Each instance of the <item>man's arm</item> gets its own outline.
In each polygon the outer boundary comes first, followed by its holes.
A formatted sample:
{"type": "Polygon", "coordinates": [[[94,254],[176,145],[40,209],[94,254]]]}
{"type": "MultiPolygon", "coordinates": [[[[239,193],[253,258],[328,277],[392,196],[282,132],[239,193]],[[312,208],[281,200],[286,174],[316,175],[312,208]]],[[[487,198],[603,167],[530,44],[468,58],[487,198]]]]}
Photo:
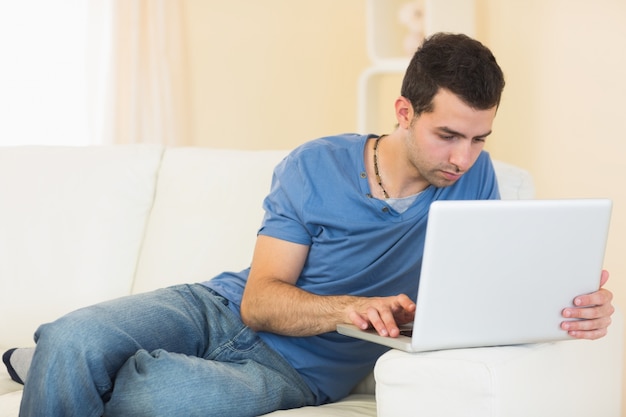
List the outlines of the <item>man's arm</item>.
{"type": "Polygon", "coordinates": [[[567,308],[563,310],[563,317],[568,318],[578,318],[586,320],[574,321],[566,321],[562,323],[561,327],[569,333],[572,337],[583,339],[597,339],[607,335],[607,329],[611,322],[611,316],[615,310],[611,302],[614,295],[608,290],[603,288],[609,277],[609,273],[603,269],[601,276],[600,285],[600,289],[593,293],[579,296],[574,299],[574,304],[576,307],[567,308]]]}
{"type": "Polygon", "coordinates": [[[257,240],[248,280],[241,304],[241,313],[243,322],[254,330],[293,336],[309,336],[334,331],[338,323],[350,323],[364,329],[371,326],[384,336],[398,337],[399,333],[398,324],[403,324],[413,320],[416,305],[405,295],[367,298],[346,295],[334,296],[324,296],[316,295],[298,288],[296,284],[308,255],[309,246],[297,244],[266,236],[260,235],[257,240]]]}

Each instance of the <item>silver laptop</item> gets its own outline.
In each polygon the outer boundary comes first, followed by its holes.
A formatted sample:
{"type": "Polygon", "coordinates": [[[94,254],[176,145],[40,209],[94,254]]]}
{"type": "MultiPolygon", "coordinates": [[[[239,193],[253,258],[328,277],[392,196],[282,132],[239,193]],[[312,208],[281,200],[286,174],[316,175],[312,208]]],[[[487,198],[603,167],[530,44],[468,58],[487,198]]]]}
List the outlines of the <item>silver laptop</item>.
{"type": "Polygon", "coordinates": [[[596,291],[599,285],[609,226],[612,202],[605,199],[582,199],[576,200],[441,201],[434,202],[430,207],[415,318],[412,329],[403,328],[399,338],[381,337],[373,330],[364,331],[352,325],[338,325],[337,332],[410,352],[486,346],[508,345],[571,339],[560,327],[562,309],[572,305],[575,296],[596,291]]]}

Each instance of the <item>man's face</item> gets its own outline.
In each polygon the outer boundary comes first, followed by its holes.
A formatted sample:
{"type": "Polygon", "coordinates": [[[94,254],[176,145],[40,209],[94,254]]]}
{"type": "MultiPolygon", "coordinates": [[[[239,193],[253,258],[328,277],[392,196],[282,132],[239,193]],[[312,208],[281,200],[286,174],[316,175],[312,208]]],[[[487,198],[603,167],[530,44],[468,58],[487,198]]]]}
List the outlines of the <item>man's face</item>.
{"type": "Polygon", "coordinates": [[[449,186],[456,182],[475,162],[484,146],[486,138],[491,132],[493,122],[496,112],[496,106],[486,110],[476,110],[466,104],[454,94],[447,90],[441,88],[433,99],[433,111],[423,113],[412,119],[406,133],[406,139],[409,163],[414,167],[420,180],[424,182],[424,189],[430,184],[439,187],[449,186]]]}

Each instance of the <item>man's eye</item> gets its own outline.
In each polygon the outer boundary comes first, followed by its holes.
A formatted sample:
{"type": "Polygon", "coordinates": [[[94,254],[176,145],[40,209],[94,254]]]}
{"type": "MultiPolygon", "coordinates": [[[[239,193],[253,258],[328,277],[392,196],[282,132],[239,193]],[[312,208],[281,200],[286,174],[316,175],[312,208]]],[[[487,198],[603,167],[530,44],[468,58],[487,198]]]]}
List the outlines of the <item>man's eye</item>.
{"type": "Polygon", "coordinates": [[[455,136],[453,135],[439,135],[441,139],[446,140],[451,140],[455,138],[455,136]]]}

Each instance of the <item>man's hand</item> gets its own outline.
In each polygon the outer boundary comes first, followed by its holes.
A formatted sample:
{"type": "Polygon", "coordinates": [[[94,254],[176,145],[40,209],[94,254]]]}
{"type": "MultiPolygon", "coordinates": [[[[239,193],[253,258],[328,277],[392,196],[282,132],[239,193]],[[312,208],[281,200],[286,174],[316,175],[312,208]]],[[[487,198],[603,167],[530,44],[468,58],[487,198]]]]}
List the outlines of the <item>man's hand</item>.
{"type": "Polygon", "coordinates": [[[398,325],[406,324],[413,321],[416,307],[415,303],[407,295],[401,294],[396,296],[358,299],[348,307],[348,317],[354,325],[364,330],[372,326],[381,336],[398,337],[400,333],[398,325]]]}
{"type": "Polygon", "coordinates": [[[586,320],[565,321],[561,324],[561,328],[567,331],[570,336],[581,339],[597,339],[606,335],[608,326],[611,324],[611,316],[615,310],[611,302],[614,295],[608,290],[603,288],[609,277],[609,273],[604,269],[601,274],[600,289],[590,294],[578,296],[574,300],[575,307],[565,308],[562,313],[563,317],[570,319],[571,318],[584,319],[586,320]]]}

